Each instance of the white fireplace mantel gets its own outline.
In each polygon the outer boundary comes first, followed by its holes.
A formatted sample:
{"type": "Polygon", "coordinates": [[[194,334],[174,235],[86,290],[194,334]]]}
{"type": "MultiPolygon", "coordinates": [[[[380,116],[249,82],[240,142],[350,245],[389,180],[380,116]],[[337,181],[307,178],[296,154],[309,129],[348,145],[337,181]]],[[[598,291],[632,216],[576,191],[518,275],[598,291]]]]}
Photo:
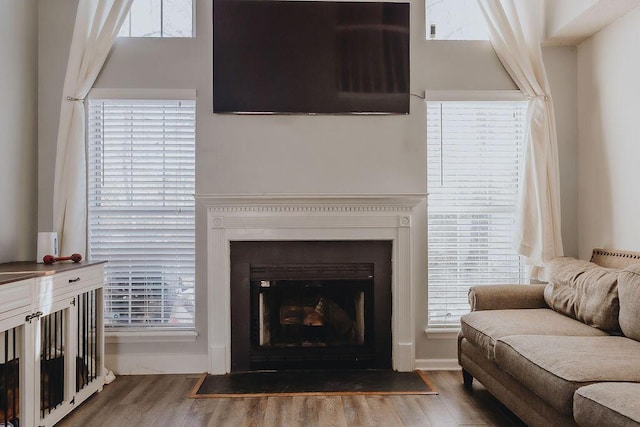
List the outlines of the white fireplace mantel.
{"type": "Polygon", "coordinates": [[[413,291],[415,284],[412,275],[411,225],[414,208],[427,198],[424,194],[306,195],[284,194],[238,195],[213,195],[196,195],[197,202],[207,207],[208,293],[208,344],[209,372],[213,374],[228,373],[231,369],[230,259],[229,247],[231,241],[325,240],[390,240],[393,246],[392,273],[392,367],[399,371],[412,371],[415,364],[413,291]]]}

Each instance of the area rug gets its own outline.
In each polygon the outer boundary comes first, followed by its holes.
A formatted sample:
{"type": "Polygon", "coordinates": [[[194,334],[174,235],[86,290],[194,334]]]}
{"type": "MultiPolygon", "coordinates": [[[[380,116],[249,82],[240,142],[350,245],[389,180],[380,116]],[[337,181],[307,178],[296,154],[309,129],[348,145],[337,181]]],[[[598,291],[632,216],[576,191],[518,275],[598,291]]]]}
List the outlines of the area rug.
{"type": "Polygon", "coordinates": [[[316,370],[314,371],[268,371],[233,373],[222,375],[213,375],[203,374],[191,393],[189,398],[217,398],[240,397],[338,395],[419,395],[438,394],[423,371],[406,372],[399,372],[388,370],[316,370]]]}

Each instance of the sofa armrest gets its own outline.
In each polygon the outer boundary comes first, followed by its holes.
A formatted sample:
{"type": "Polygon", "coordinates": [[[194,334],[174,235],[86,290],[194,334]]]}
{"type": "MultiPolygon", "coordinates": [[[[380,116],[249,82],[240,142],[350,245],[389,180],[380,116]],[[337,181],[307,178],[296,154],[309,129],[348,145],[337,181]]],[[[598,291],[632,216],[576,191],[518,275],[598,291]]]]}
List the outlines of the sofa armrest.
{"type": "Polygon", "coordinates": [[[471,311],[510,309],[523,309],[546,308],[548,307],[544,299],[544,290],[546,285],[492,285],[471,287],[468,294],[471,311]]]}

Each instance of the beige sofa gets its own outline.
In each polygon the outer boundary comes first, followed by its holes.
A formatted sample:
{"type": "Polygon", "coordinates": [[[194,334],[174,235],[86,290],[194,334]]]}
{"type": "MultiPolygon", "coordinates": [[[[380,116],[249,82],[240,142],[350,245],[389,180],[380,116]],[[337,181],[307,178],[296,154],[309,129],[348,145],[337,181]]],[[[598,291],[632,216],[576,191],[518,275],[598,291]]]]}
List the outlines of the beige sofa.
{"type": "Polygon", "coordinates": [[[469,388],[474,378],[527,424],[533,426],[640,426],[640,253],[596,249],[590,262],[563,257],[552,261],[546,268],[548,285],[506,285],[473,287],[468,294],[472,312],[462,317],[458,358],[463,370],[463,381],[469,388]]]}

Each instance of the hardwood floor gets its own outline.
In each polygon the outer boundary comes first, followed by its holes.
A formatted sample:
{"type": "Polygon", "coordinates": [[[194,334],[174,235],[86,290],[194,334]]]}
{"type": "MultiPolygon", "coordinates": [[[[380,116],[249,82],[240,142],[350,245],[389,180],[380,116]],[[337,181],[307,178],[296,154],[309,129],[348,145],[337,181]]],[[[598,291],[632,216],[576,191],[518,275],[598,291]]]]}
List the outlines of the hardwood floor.
{"type": "Polygon", "coordinates": [[[110,426],[165,426],[169,427],[214,426],[346,426],[457,426],[464,425],[487,426],[524,426],[521,422],[475,381],[472,390],[466,390],[463,386],[460,372],[448,371],[433,371],[426,374],[440,395],[378,396],[277,397],[252,398],[188,399],[187,396],[197,380],[198,375],[172,375],[120,376],[112,384],[105,386],[102,392],[91,397],[57,425],[61,427],[110,426]]]}

